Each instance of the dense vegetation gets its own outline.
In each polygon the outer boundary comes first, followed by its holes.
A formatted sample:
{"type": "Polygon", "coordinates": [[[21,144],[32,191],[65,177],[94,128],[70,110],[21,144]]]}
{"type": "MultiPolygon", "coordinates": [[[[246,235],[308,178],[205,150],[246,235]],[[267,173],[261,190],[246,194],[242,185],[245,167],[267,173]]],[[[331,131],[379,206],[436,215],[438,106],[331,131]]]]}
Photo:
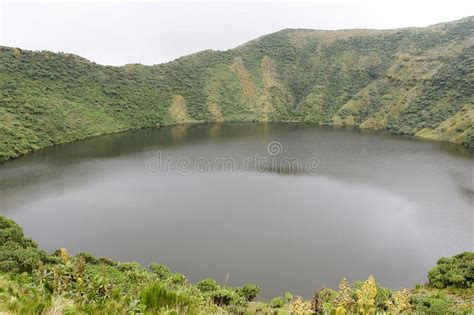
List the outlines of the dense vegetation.
{"type": "Polygon", "coordinates": [[[474,252],[468,252],[449,258],[442,258],[429,273],[429,284],[412,290],[393,291],[378,285],[372,276],[364,282],[356,282],[351,285],[343,278],[337,290],[327,288],[316,290],[311,300],[305,300],[288,292],[282,297],[276,297],[267,303],[255,300],[260,290],[258,286],[251,284],[236,288],[220,284],[212,279],[205,279],[192,285],[184,275],[173,272],[161,264],[152,264],[147,270],[137,263],[116,262],[106,258],[97,258],[88,253],[80,253],[71,257],[63,247],[51,255],[38,248],[35,242],[25,237],[21,227],[7,218],[0,216],[0,312],[19,314],[77,314],[81,313],[116,314],[128,313],[139,314],[154,313],[171,314],[224,313],[245,314],[265,313],[286,314],[344,314],[348,313],[367,314],[384,313],[393,314],[407,313],[440,314],[471,314],[474,307],[474,252]]]}
{"type": "Polygon", "coordinates": [[[117,131],[168,124],[216,121],[297,121],[337,125],[355,125],[365,128],[385,129],[397,133],[461,143],[468,147],[474,146],[473,134],[474,108],[474,17],[428,27],[381,31],[369,30],[323,31],[289,29],[265,36],[228,51],[205,51],[178,59],[169,63],[153,66],[134,64],[119,67],[101,66],[71,54],[27,51],[0,46],[0,161],[9,159],[33,150],[55,144],[117,131]]]}

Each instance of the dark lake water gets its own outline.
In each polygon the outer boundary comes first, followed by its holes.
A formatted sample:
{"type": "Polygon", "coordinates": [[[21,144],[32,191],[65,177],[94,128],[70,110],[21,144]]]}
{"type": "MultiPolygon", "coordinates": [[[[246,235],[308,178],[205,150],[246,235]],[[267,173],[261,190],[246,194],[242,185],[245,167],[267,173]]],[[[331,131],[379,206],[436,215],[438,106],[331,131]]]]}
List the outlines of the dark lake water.
{"type": "Polygon", "coordinates": [[[157,261],[185,274],[193,283],[210,276],[223,283],[229,274],[229,284],[257,283],[263,288],[261,296],[265,299],[288,291],[310,297],[314,289],[324,286],[336,287],[340,278],[347,277],[349,281],[364,280],[372,273],[383,286],[398,288],[426,282],[427,272],[440,257],[474,249],[473,158],[462,147],[434,142],[425,142],[398,136],[366,133],[356,130],[293,124],[235,124],[160,128],[112,135],[45,149],[0,165],[0,213],[13,219],[23,226],[27,235],[38,241],[48,252],[64,246],[72,253],[84,251],[122,261],[137,261],[147,265],[157,261]]]}

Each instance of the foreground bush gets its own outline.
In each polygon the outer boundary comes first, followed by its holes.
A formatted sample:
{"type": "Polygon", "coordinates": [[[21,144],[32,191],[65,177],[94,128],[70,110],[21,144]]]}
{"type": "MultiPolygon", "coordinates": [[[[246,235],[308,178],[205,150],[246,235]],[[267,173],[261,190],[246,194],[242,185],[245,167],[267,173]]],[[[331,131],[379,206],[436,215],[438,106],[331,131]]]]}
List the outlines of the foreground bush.
{"type": "Polygon", "coordinates": [[[280,308],[284,306],[285,304],[285,300],[281,297],[274,297],[270,302],[270,306],[273,308],[280,308]]]}
{"type": "Polygon", "coordinates": [[[254,284],[248,284],[240,288],[236,288],[236,293],[247,301],[251,301],[254,300],[260,291],[260,287],[254,284]]]}
{"type": "Polygon", "coordinates": [[[238,288],[218,284],[214,279],[205,279],[193,286],[182,274],[175,273],[164,265],[154,264],[148,269],[137,263],[123,263],[104,258],[97,258],[89,253],[82,253],[72,256],[63,247],[50,255],[40,250],[32,240],[24,237],[22,229],[14,222],[0,216],[0,302],[0,313],[15,314],[145,314],[252,314],[256,313],[299,314],[396,314],[471,314],[474,307],[474,289],[472,285],[472,253],[463,253],[450,258],[440,259],[429,275],[431,285],[410,290],[393,291],[380,286],[372,276],[364,282],[349,283],[346,279],[342,279],[337,291],[326,287],[315,292],[311,302],[287,292],[284,297],[273,298],[269,303],[252,302],[260,292],[260,288],[252,283],[238,288]],[[437,289],[434,285],[436,280],[448,288],[437,289]]]}
{"type": "Polygon", "coordinates": [[[474,287],[474,252],[465,252],[449,258],[444,257],[438,260],[437,265],[429,271],[428,277],[430,285],[436,288],[456,287],[457,288],[469,288],[474,287]]]}
{"type": "Polygon", "coordinates": [[[144,289],[141,295],[140,301],[144,305],[146,310],[151,311],[155,311],[174,310],[179,313],[197,313],[198,303],[196,299],[187,294],[188,293],[172,291],[167,288],[161,283],[155,283],[144,289]]]}
{"type": "Polygon", "coordinates": [[[227,288],[223,288],[216,291],[211,292],[210,296],[211,296],[213,303],[219,306],[227,306],[233,304],[239,304],[240,300],[238,295],[234,290],[227,288]]]}
{"type": "Polygon", "coordinates": [[[214,279],[206,278],[198,283],[197,286],[197,287],[201,292],[205,293],[217,291],[219,288],[219,284],[214,279]]]}
{"type": "Polygon", "coordinates": [[[22,228],[13,221],[1,216],[0,217],[0,271],[9,272],[30,272],[46,259],[46,253],[38,248],[36,243],[30,239],[25,237],[22,228]]]}
{"type": "Polygon", "coordinates": [[[43,288],[31,283],[31,279],[28,279],[28,276],[18,276],[13,279],[7,276],[0,275],[0,314],[3,314],[2,311],[8,311],[14,314],[40,314],[49,309],[52,303],[52,296],[43,288]]]}

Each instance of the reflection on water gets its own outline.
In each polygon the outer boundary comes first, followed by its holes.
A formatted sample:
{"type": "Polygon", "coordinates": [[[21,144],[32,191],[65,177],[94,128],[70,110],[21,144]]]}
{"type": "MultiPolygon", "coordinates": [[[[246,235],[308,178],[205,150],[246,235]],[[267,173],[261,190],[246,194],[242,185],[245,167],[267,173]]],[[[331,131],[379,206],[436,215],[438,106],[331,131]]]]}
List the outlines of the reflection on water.
{"type": "Polygon", "coordinates": [[[63,246],[74,252],[85,250],[123,261],[135,260],[147,264],[153,261],[164,263],[195,281],[210,276],[224,282],[227,272],[233,285],[254,281],[263,287],[263,297],[269,297],[289,291],[309,297],[314,289],[323,285],[334,286],[343,275],[351,280],[362,279],[373,273],[384,285],[395,288],[425,281],[427,271],[439,257],[473,249],[473,158],[461,147],[380,134],[370,134],[354,129],[343,129],[296,124],[236,124],[186,126],[152,129],[113,135],[45,149],[0,165],[0,211],[23,225],[26,232],[49,251],[63,246]],[[269,157],[268,144],[272,141],[280,142],[282,149],[273,159],[298,158],[303,161],[316,157],[319,162],[317,172],[269,164],[259,167],[249,167],[245,173],[210,172],[199,174],[183,175],[174,168],[164,175],[147,172],[146,161],[159,152],[164,159],[186,158],[190,160],[230,158],[238,165],[256,154],[269,157]]]}

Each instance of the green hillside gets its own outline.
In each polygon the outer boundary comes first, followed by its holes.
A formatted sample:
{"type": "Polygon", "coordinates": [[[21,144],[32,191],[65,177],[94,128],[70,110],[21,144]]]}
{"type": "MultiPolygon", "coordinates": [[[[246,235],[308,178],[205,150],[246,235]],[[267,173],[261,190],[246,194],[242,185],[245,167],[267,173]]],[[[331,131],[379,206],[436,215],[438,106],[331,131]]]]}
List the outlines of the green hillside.
{"type": "Polygon", "coordinates": [[[123,130],[179,123],[192,123],[218,121],[296,121],[335,125],[356,125],[362,128],[383,129],[398,133],[463,144],[468,147],[474,146],[474,16],[460,20],[428,27],[391,30],[347,30],[335,31],[295,30],[289,29],[265,36],[228,51],[206,51],[183,57],[169,63],[153,66],[133,64],[120,67],[102,66],[72,54],[24,51],[16,48],[0,47],[0,161],[10,159],[33,150],[55,144],[123,130]]]}

